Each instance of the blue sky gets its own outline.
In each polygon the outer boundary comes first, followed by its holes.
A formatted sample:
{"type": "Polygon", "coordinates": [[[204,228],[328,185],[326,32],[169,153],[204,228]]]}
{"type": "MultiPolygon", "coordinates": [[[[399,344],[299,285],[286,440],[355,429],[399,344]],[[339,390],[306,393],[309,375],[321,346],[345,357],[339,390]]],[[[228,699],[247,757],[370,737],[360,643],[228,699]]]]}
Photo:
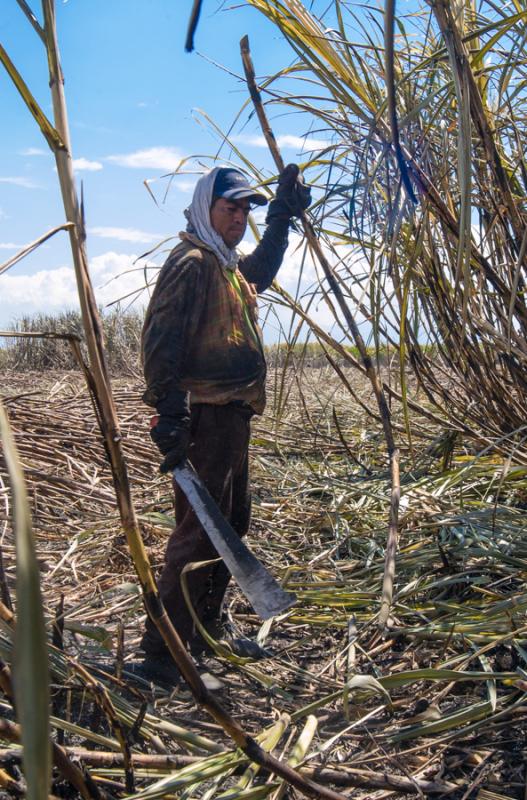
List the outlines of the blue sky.
{"type": "MultiPolygon", "coordinates": [[[[292,61],[293,55],[276,30],[260,13],[243,3],[231,10],[219,0],[205,0],[195,43],[197,52],[186,54],[183,47],[191,1],[172,0],[57,0],[58,30],[77,179],[83,181],[92,279],[103,305],[128,293],[141,279],[132,262],[165,236],[175,235],[182,228],[182,211],[189,201],[196,174],[181,175],[172,182],[166,203],[158,208],[143,185],[146,179],[160,201],[168,182],[159,177],[175,168],[182,156],[216,154],[219,139],[195,109],[203,109],[223,130],[227,130],[247,97],[245,84],[237,77],[242,71],[239,50],[239,38],[248,33],[258,76],[271,74],[292,61]],[[222,63],[228,73],[210,62],[222,63]]],[[[0,88],[3,122],[0,132],[0,263],[6,260],[18,250],[64,220],[54,161],[37,127],[6,74],[0,66],[0,88]]],[[[0,328],[21,316],[76,306],[76,292],[66,236],[62,232],[0,277],[0,328]]],[[[52,115],[44,47],[14,0],[3,0],[0,15],[0,40],[46,113],[52,115]]],[[[256,123],[246,111],[235,130],[244,151],[259,168],[270,169],[271,163],[256,123]]],[[[289,119],[278,114],[273,123],[287,161],[300,159],[302,127],[293,128],[289,119]]],[[[292,253],[282,274],[283,284],[294,286],[297,257],[292,253]]],[[[41,3],[34,0],[30,4],[38,16],[41,3]]]]}

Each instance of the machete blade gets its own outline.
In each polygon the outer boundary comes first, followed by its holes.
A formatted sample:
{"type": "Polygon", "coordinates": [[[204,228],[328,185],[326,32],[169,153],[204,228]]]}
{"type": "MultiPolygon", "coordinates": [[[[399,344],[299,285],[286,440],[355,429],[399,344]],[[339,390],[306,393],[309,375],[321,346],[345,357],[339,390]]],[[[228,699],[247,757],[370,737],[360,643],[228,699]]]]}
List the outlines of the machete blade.
{"type": "Polygon", "coordinates": [[[284,590],[247,547],[224,517],[211,495],[189,462],[185,461],[173,470],[173,477],[186,496],[197,517],[218,553],[225,563],[242,591],[257,613],[264,621],[286,610],[296,602],[296,595],[284,590]]]}

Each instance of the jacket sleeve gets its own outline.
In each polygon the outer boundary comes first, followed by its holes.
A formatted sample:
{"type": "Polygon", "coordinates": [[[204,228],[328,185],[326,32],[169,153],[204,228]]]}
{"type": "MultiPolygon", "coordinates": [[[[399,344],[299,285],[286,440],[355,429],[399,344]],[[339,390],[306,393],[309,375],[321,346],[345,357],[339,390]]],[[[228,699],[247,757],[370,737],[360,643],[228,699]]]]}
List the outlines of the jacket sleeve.
{"type": "Polygon", "coordinates": [[[288,242],[289,218],[273,218],[267,226],[260,242],[252,253],[241,258],[238,265],[240,272],[249,283],[255,284],[258,293],[264,292],[272,283],[280,267],[288,242]]]}
{"type": "Polygon", "coordinates": [[[156,408],[159,413],[172,416],[189,417],[188,392],[182,390],[180,383],[183,375],[185,355],[188,350],[188,343],[194,332],[199,309],[198,292],[202,265],[197,258],[188,257],[183,260],[171,254],[160,272],[146,315],[142,335],[142,357],[146,388],[143,398],[145,403],[156,408]]]}

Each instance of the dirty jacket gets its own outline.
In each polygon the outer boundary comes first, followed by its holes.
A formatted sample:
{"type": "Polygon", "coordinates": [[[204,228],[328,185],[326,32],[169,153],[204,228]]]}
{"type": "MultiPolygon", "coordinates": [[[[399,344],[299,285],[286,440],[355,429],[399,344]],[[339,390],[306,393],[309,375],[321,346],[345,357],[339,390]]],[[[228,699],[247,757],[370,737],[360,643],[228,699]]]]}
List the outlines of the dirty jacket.
{"type": "Polygon", "coordinates": [[[287,245],[288,222],[280,219],[271,222],[256,249],[249,255],[241,258],[233,276],[221,265],[213,251],[190,234],[180,233],[181,243],[171,252],[160,273],[146,315],[142,336],[142,355],[147,389],[142,399],[163,414],[187,415],[189,403],[206,403],[222,405],[234,401],[246,403],[257,413],[262,413],[265,405],[265,382],[266,368],[261,336],[257,321],[256,294],[268,288],[277,272],[287,245]]]}

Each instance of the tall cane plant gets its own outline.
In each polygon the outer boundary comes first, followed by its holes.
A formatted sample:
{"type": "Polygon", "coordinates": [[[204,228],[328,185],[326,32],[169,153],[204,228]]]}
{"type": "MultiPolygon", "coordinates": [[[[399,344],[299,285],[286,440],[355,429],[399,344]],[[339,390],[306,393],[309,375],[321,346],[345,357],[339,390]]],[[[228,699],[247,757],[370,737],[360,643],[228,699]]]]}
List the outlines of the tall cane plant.
{"type": "Polygon", "coordinates": [[[393,345],[400,355],[403,406],[410,413],[405,375],[410,367],[427,398],[456,429],[524,457],[524,424],[526,416],[527,308],[525,296],[527,236],[527,189],[524,62],[526,57],[525,6],[517,2],[498,7],[487,0],[420,3],[400,16],[389,2],[385,13],[342,2],[303,4],[295,0],[248,0],[280,29],[298,57],[294,64],[260,85],[269,111],[280,107],[302,115],[306,129],[326,134],[327,146],[306,158],[322,193],[317,204],[316,232],[334,252],[341,284],[355,311],[371,320],[373,343],[393,345]]]}

